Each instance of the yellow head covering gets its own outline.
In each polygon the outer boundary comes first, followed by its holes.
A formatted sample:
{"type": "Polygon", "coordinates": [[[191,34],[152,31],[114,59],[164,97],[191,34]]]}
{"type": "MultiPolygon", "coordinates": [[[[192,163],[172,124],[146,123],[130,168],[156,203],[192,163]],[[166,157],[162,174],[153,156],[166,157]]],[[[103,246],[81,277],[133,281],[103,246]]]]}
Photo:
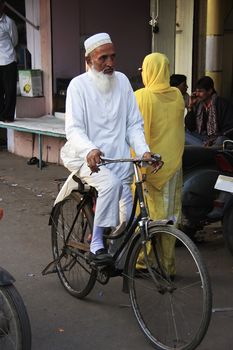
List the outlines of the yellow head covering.
{"type": "Polygon", "coordinates": [[[153,184],[157,189],[161,189],[166,182],[170,179],[181,166],[184,146],[184,101],[180,91],[176,88],[170,86],[170,80],[169,63],[168,59],[164,54],[158,53],[153,53],[146,56],[143,62],[142,69],[142,77],[145,87],[135,92],[135,95],[142,115],[144,120],[144,126],[146,141],[150,148],[151,152],[160,154],[164,162],[163,168],[156,174],[151,174],[151,169],[147,168],[147,181],[153,184]]]}
{"type": "Polygon", "coordinates": [[[164,54],[158,53],[153,53],[146,56],[143,62],[142,69],[142,78],[144,86],[153,92],[157,92],[166,90],[170,89],[170,78],[169,63],[168,59],[164,54]]]}

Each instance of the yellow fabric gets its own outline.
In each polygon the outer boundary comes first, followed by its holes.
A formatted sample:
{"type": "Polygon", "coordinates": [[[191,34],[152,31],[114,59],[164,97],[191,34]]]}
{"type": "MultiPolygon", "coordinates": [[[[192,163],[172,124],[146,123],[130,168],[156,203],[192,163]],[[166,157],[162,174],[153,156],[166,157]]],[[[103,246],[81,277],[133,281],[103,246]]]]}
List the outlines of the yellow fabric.
{"type": "Polygon", "coordinates": [[[161,189],[165,184],[181,166],[182,156],[184,148],[184,101],[180,91],[176,88],[170,87],[169,80],[170,76],[168,59],[165,55],[158,53],[153,53],[146,56],[143,62],[142,69],[142,77],[145,87],[134,92],[142,115],[144,120],[144,125],[146,141],[150,148],[151,152],[160,154],[164,162],[163,168],[156,174],[151,174],[151,168],[147,168],[146,172],[147,176],[147,181],[154,185],[157,189],[161,189]]]}
{"type": "MultiPolygon", "coordinates": [[[[150,218],[154,220],[165,219],[170,220],[174,220],[176,227],[179,223],[181,218],[181,202],[182,178],[182,171],[180,170],[175,173],[175,174],[163,188],[162,190],[158,190],[152,185],[146,182],[146,197],[147,203],[149,210],[149,214],[150,218]]],[[[171,275],[175,275],[175,238],[169,235],[161,234],[158,240],[157,248],[160,258],[161,264],[167,273],[171,275]]],[[[151,244],[147,244],[147,251],[149,263],[153,265],[154,258],[154,254],[151,248],[151,244]]],[[[144,255],[142,251],[136,265],[138,269],[142,268],[146,268],[144,260],[144,255]]]]}
{"type": "MultiPolygon", "coordinates": [[[[146,140],[151,152],[160,154],[165,165],[155,174],[151,174],[151,167],[146,168],[146,185],[148,192],[148,204],[151,220],[171,219],[173,218],[178,222],[181,211],[181,172],[182,158],[184,147],[184,101],[181,92],[176,88],[170,87],[170,80],[169,61],[165,55],[158,53],[153,53],[146,56],[143,62],[142,69],[142,79],[145,87],[135,92],[135,94],[144,122],[144,127],[146,140]]],[[[162,265],[168,274],[175,274],[175,240],[172,236],[161,235],[160,240],[160,256],[162,265]]],[[[142,251],[137,262],[137,268],[143,267],[144,263],[144,255],[142,251]]],[[[147,244],[147,250],[150,261],[153,265],[153,254],[150,244],[147,244]]]]}

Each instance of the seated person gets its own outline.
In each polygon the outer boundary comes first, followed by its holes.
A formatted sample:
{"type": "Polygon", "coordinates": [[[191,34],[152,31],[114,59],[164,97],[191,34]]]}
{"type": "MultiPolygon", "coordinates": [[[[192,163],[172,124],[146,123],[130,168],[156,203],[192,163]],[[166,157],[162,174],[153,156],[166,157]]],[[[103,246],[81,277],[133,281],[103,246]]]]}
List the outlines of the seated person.
{"type": "Polygon", "coordinates": [[[225,139],[232,138],[233,134],[233,109],[233,105],[225,99],[218,96],[215,90],[213,81],[209,76],[205,76],[197,81],[195,93],[194,91],[191,96],[188,108],[188,112],[185,118],[186,134],[186,145],[202,145],[208,147],[221,145],[225,139]]]}
{"type": "Polygon", "coordinates": [[[177,87],[181,92],[183,96],[185,104],[185,108],[188,108],[190,96],[189,95],[187,92],[188,87],[187,82],[187,78],[185,75],[181,74],[172,74],[170,77],[170,86],[173,87],[177,87]]]}

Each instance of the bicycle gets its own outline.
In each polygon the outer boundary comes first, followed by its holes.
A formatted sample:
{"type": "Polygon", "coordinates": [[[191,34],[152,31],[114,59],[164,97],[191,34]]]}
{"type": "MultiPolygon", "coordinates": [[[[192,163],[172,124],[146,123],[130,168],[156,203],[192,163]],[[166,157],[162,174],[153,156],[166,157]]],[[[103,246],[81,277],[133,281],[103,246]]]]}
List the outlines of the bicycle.
{"type": "MultiPolygon", "coordinates": [[[[76,176],[72,177],[78,182],[78,189],[73,192],[61,202],[56,204],[52,211],[50,218],[52,241],[52,248],[54,260],[43,270],[42,274],[57,273],[64,288],[74,297],[83,298],[88,295],[94,286],[96,281],[104,285],[112,277],[121,275],[123,279],[123,291],[129,293],[132,308],[141,330],[155,348],[161,350],[192,350],[198,346],[206,334],[210,320],[212,308],[212,295],[210,281],[205,264],[196,246],[185,234],[174,227],[171,222],[163,221],[154,222],[150,220],[144,197],[143,182],[140,170],[140,166],[149,160],[133,158],[135,159],[102,159],[103,165],[118,162],[132,162],[134,167],[136,189],[131,217],[124,231],[118,235],[105,234],[105,243],[122,238],[122,242],[113,255],[113,265],[98,266],[88,258],[89,246],[93,224],[94,210],[97,193],[94,189],[85,184],[76,176]],[[165,269],[161,252],[161,236],[176,238],[175,252],[176,262],[176,276],[170,276],[165,269]],[[140,214],[134,219],[138,202],[140,207],[140,214]],[[124,263],[123,268],[119,269],[119,264],[123,259],[124,263]]],[[[153,162],[157,162],[161,159],[156,156],[153,162]]]]}
{"type": "MultiPolygon", "coordinates": [[[[15,279],[11,276],[9,272],[4,269],[0,267],[0,349],[7,350],[31,350],[31,330],[30,323],[27,311],[23,300],[18,291],[14,285],[15,279]]],[[[0,220],[2,219],[3,213],[2,209],[0,207],[0,220]]]]}

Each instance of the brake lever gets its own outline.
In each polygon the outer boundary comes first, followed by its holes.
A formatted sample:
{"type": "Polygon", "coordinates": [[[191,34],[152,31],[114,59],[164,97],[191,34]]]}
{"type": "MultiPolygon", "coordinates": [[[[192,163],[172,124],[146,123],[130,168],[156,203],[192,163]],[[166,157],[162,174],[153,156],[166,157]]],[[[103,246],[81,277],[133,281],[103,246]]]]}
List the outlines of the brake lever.
{"type": "Polygon", "coordinates": [[[157,165],[151,172],[151,174],[155,174],[156,173],[163,167],[164,163],[162,160],[160,160],[157,165]]]}

